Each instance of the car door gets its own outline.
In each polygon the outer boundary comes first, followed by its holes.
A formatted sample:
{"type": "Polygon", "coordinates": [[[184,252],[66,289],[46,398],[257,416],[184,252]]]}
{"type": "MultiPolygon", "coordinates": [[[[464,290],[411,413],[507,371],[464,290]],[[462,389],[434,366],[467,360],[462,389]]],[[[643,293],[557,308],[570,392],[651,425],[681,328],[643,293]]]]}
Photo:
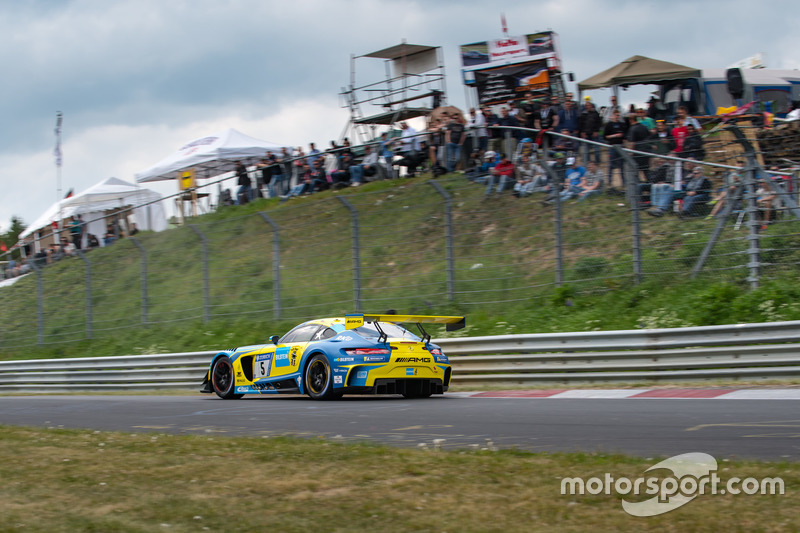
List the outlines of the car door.
{"type": "Polygon", "coordinates": [[[299,367],[301,357],[307,345],[321,329],[325,328],[319,324],[305,324],[295,328],[282,338],[276,347],[272,361],[272,366],[270,376],[281,376],[291,374],[297,371],[299,367]]]}

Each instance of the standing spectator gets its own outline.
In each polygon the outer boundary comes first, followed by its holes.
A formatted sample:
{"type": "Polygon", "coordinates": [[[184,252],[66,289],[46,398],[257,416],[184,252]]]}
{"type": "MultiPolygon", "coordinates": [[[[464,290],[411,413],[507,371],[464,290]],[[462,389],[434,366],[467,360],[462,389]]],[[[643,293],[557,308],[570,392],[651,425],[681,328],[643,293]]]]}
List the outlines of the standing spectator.
{"type": "Polygon", "coordinates": [[[524,117],[524,124],[526,128],[535,129],[537,116],[536,116],[539,106],[538,102],[533,97],[533,93],[530,91],[526,91],[524,97],[519,106],[523,117],[524,117]]]}
{"type": "Polygon", "coordinates": [[[487,107],[484,110],[484,114],[487,124],[489,127],[489,151],[499,152],[501,148],[504,135],[503,131],[499,129],[492,129],[491,127],[500,125],[500,117],[494,113],[487,107]]]}
{"type": "Polygon", "coordinates": [[[432,121],[428,129],[429,155],[432,167],[440,166],[444,168],[445,158],[444,152],[445,148],[446,127],[445,120],[447,120],[447,114],[443,113],[444,119],[436,119],[432,121]]]}
{"type": "Polygon", "coordinates": [[[313,142],[309,144],[309,151],[306,160],[313,169],[314,162],[320,157],[321,153],[315,146],[313,142]]]}
{"type": "Polygon", "coordinates": [[[71,217],[68,227],[72,242],[77,249],[81,249],[82,239],[83,234],[85,225],[81,218],[80,214],[75,216],[71,217]]]}
{"type": "Polygon", "coordinates": [[[496,191],[499,196],[505,188],[506,184],[515,182],[515,168],[513,163],[508,158],[505,153],[500,153],[500,160],[494,167],[490,169],[485,194],[487,198],[491,196],[491,190],[494,185],[495,181],[498,181],[496,191]]]}
{"type": "Polygon", "coordinates": [[[675,118],[675,127],[672,128],[671,132],[674,142],[673,152],[676,154],[682,154],[685,140],[688,135],[688,129],[684,123],[684,118],[679,116],[675,118]]]}
{"type": "MultiPolygon", "coordinates": [[[[628,129],[626,135],[626,140],[627,148],[641,152],[650,152],[651,146],[649,141],[650,137],[650,133],[644,125],[638,122],[635,112],[628,115],[628,129]]],[[[645,174],[649,168],[650,155],[634,154],[633,158],[637,166],[637,175],[635,183],[639,183],[639,178],[638,174],[645,174]]]]}
{"type": "Polygon", "coordinates": [[[537,138],[537,145],[541,147],[543,143],[544,136],[549,131],[555,131],[559,124],[559,120],[558,113],[551,108],[547,98],[541,102],[541,104],[535,122],[535,129],[541,130],[537,138]]]}
{"type": "Polygon", "coordinates": [[[488,143],[489,139],[488,132],[486,128],[486,118],[483,112],[477,112],[475,108],[470,108],[470,118],[468,125],[473,134],[477,139],[477,149],[479,157],[488,149],[488,143]]]}
{"type": "MultiPolygon", "coordinates": [[[[613,182],[615,169],[620,169],[620,183],[624,183],[624,160],[615,147],[623,144],[627,130],[627,123],[622,119],[619,111],[616,110],[611,113],[610,118],[604,125],[604,138],[609,147],[608,183],[610,187],[613,182]]],[[[613,103],[617,100],[613,97],[613,103]]]]}
{"type": "Polygon", "coordinates": [[[637,120],[641,123],[645,125],[649,132],[654,132],[656,128],[656,124],[655,120],[647,115],[646,111],[642,108],[637,108],[637,120]]]}
{"type": "Polygon", "coordinates": [[[460,159],[462,146],[466,137],[464,125],[458,120],[456,116],[450,118],[449,123],[445,125],[446,161],[446,168],[449,173],[453,173],[460,159]]]}
{"type": "Polygon", "coordinates": [[[517,117],[510,115],[508,108],[502,106],[500,117],[498,121],[498,126],[504,126],[504,129],[500,130],[503,140],[500,145],[510,153],[514,153],[516,148],[517,140],[516,136],[519,132],[515,129],[508,129],[511,128],[516,128],[520,126],[520,124],[517,117]],[[506,141],[509,141],[511,145],[507,146],[506,141]]]}
{"type": "Polygon", "coordinates": [[[661,155],[667,155],[674,151],[675,147],[674,139],[671,132],[668,128],[665,121],[661,120],[656,122],[656,130],[651,135],[653,149],[653,153],[661,155]]]}
{"type": "Polygon", "coordinates": [[[559,110],[559,127],[563,133],[565,129],[569,132],[568,134],[572,136],[578,136],[579,130],[579,113],[575,107],[575,103],[571,100],[566,100],[563,107],[559,110]]]}
{"type": "Polygon", "coordinates": [[[269,174],[270,180],[267,185],[269,194],[272,199],[283,195],[287,193],[289,188],[288,175],[284,174],[284,166],[282,158],[279,157],[274,154],[270,154],[268,159],[270,172],[269,174]]]}
{"type": "Polygon", "coordinates": [[[618,105],[618,101],[616,96],[612,95],[610,98],[610,104],[604,108],[603,115],[603,120],[604,124],[610,122],[613,118],[614,112],[616,111],[619,117],[622,117],[623,113],[622,107],[618,105]]]}
{"type": "Polygon", "coordinates": [[[687,130],[687,135],[684,141],[683,148],[683,152],[685,156],[700,161],[704,160],[705,156],[705,150],[703,147],[703,141],[700,133],[696,130],[692,124],[687,124],[686,128],[687,130]]]}
{"type": "Polygon", "coordinates": [[[253,199],[252,194],[252,182],[245,167],[241,161],[235,161],[236,168],[237,184],[239,188],[237,192],[236,201],[237,205],[244,205],[253,199]]]}
{"type": "Polygon", "coordinates": [[[401,136],[401,150],[402,160],[397,164],[400,166],[405,166],[407,170],[407,177],[414,177],[416,173],[416,169],[419,161],[420,141],[416,130],[408,125],[407,122],[404,121],[399,124],[402,131],[401,136]]]}
{"type": "MultiPolygon", "coordinates": [[[[592,102],[587,101],[584,110],[581,112],[579,120],[579,130],[581,138],[599,143],[599,133],[602,123],[599,113],[596,111],[592,102]]],[[[600,164],[600,146],[597,144],[591,145],[587,143],[582,143],[582,154],[583,160],[588,162],[590,158],[590,154],[594,153],[593,159],[596,163],[600,164]]]]}
{"type": "MultiPolygon", "coordinates": [[[[263,198],[263,190],[266,186],[268,190],[271,181],[272,171],[269,160],[268,153],[266,157],[262,158],[256,166],[256,198],[263,198]]],[[[270,191],[269,193],[271,198],[275,196],[270,191]]]]}
{"type": "Polygon", "coordinates": [[[695,129],[699,131],[701,128],[700,123],[693,117],[689,113],[689,109],[685,106],[679,106],[677,110],[677,117],[681,117],[683,119],[684,125],[693,125],[695,129]]]}

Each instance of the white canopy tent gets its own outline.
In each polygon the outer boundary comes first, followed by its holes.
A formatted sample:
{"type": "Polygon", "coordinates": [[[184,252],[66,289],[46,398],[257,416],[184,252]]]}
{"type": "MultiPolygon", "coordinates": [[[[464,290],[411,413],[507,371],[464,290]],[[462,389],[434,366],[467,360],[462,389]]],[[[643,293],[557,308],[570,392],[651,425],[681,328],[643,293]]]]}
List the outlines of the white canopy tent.
{"type": "Polygon", "coordinates": [[[78,194],[59,201],[52,205],[24,231],[20,235],[21,240],[45,228],[50,228],[52,224],[79,214],[87,224],[84,234],[84,246],[86,234],[95,234],[102,243],[102,237],[106,231],[106,223],[105,216],[108,211],[131,207],[133,216],[131,222],[135,222],[139,230],[162,231],[168,227],[164,209],[161,202],[162,194],[116,178],[108,178],[78,194]]]}
{"type": "MultiPolygon", "coordinates": [[[[177,179],[183,171],[194,169],[198,178],[208,178],[235,170],[235,161],[241,161],[246,166],[253,165],[270,153],[280,154],[283,146],[251,137],[233,129],[228,129],[219,133],[191,141],[169,156],[150,168],[135,174],[137,183],[177,179]]],[[[284,146],[291,151],[292,147],[284,146]]]]}

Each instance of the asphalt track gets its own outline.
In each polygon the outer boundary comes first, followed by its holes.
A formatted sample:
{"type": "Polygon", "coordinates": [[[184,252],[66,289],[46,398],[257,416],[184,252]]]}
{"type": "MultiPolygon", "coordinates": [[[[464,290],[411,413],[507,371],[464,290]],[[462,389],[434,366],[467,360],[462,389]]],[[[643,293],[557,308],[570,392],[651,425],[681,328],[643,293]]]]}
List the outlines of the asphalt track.
{"type": "Polygon", "coordinates": [[[274,436],[325,437],[335,441],[374,441],[406,447],[477,448],[516,448],[532,451],[555,451],[616,452],[645,457],[664,457],[686,452],[704,452],[719,458],[747,458],[800,461],[800,400],[637,399],[489,398],[456,393],[420,400],[407,400],[400,397],[348,397],[336,402],[314,402],[305,397],[257,397],[228,402],[209,395],[185,396],[0,396],[0,424],[8,425],[231,436],[274,436]]]}

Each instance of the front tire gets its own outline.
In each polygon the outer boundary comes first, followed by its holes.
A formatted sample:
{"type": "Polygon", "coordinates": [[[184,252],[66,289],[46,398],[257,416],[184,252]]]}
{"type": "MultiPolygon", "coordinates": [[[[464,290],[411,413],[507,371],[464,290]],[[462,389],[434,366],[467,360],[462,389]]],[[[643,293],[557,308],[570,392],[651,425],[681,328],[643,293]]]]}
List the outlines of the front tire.
{"type": "Polygon", "coordinates": [[[220,357],[215,362],[212,368],[211,377],[212,388],[217,395],[223,399],[240,399],[244,394],[234,394],[235,387],[234,370],[231,362],[228,357],[220,357]]]}
{"type": "Polygon", "coordinates": [[[319,400],[328,400],[335,399],[342,396],[333,391],[332,374],[330,366],[326,357],[322,354],[318,354],[313,356],[306,367],[304,378],[306,392],[312,399],[319,400]]]}

